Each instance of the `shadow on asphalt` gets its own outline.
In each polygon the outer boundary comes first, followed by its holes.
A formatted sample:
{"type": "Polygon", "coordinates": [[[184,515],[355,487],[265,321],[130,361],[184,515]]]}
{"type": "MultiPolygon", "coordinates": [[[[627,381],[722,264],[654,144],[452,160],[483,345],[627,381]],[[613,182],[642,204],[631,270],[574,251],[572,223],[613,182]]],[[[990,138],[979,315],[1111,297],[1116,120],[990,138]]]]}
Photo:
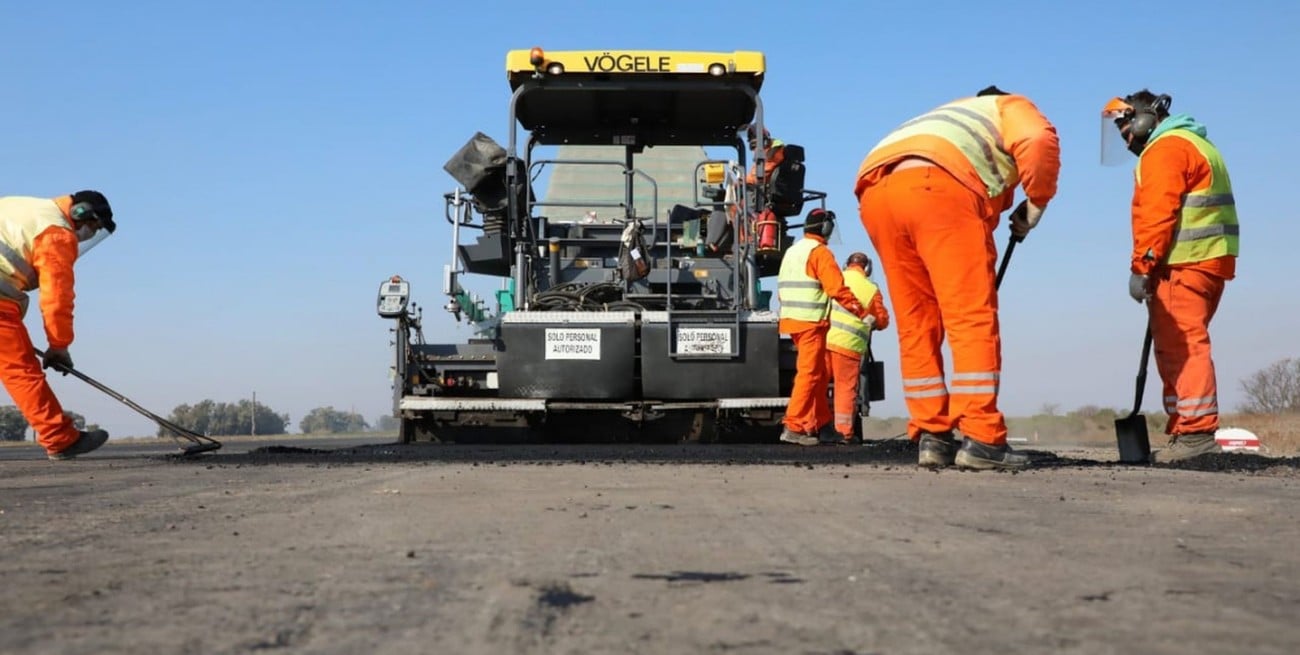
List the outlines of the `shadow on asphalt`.
{"type": "MultiPolygon", "coordinates": [[[[186,465],[226,466],[306,464],[340,466],[386,463],[470,463],[476,465],[604,465],[627,464],[787,465],[812,467],[833,465],[915,468],[918,448],[909,440],[896,438],[857,446],[832,445],[808,447],[780,444],[386,444],[327,449],[275,445],[258,448],[244,453],[217,453],[192,457],[158,456],[154,458],[186,465]]],[[[1300,471],[1300,457],[1277,458],[1245,453],[1207,455],[1180,462],[1139,467],[1106,461],[1067,456],[1048,451],[1026,449],[1033,464],[1030,470],[1082,468],[1148,468],[1223,473],[1265,473],[1293,475],[1300,471]]]]}

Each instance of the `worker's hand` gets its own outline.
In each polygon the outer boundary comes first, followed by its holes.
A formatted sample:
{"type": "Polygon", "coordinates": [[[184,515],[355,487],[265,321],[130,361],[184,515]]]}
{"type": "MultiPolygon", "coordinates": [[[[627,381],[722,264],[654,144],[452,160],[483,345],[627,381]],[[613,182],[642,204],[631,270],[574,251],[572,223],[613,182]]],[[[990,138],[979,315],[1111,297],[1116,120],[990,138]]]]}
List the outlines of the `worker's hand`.
{"type": "Polygon", "coordinates": [[[1026,199],[1021,202],[1013,211],[1009,217],[1009,226],[1012,234],[1021,239],[1025,238],[1031,230],[1035,228],[1041,220],[1044,210],[1026,199]]]}
{"type": "Polygon", "coordinates": [[[1129,283],[1129,291],[1130,295],[1136,302],[1141,303],[1148,301],[1151,297],[1149,279],[1147,275],[1132,274],[1129,283]]]}
{"type": "Polygon", "coordinates": [[[56,370],[66,375],[70,369],[74,368],[73,362],[67,349],[57,348],[51,348],[46,351],[44,359],[43,368],[48,369],[52,367],[56,370]]]}
{"type": "Polygon", "coordinates": [[[874,329],[876,318],[872,315],[867,315],[863,320],[864,325],[866,326],[868,330],[874,329]]]}

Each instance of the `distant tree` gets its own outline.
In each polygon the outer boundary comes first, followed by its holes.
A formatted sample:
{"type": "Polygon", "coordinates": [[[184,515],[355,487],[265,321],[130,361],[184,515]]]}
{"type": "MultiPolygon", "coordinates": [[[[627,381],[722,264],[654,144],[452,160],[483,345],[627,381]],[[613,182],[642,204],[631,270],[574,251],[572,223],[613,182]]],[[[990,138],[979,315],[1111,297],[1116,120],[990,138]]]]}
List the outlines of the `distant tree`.
{"type": "Polygon", "coordinates": [[[361,432],[367,430],[369,426],[366,420],[358,413],[335,410],[332,406],[314,408],[300,421],[299,428],[304,433],[340,433],[361,432]]]}
{"type": "Polygon", "coordinates": [[[1276,362],[1248,376],[1240,382],[1248,400],[1240,409],[1243,413],[1256,414],[1300,413],[1300,358],[1288,358],[1276,362]]]}
{"type": "Polygon", "coordinates": [[[1061,406],[1057,403],[1052,403],[1048,402],[1043,404],[1040,408],[1039,413],[1040,415],[1051,416],[1057,416],[1061,406]]]}
{"type": "MultiPolygon", "coordinates": [[[[174,409],[168,419],[180,426],[198,433],[213,436],[244,435],[251,434],[254,428],[253,418],[253,403],[245,398],[236,403],[216,403],[208,398],[194,405],[182,404],[174,409]]],[[[256,407],[256,433],[261,435],[284,434],[289,423],[289,415],[279,414],[264,404],[259,402],[256,407]]],[[[168,432],[160,427],[157,436],[166,436],[168,432]]]]}
{"type": "Polygon", "coordinates": [[[386,414],[378,417],[376,421],[375,428],[376,431],[385,432],[395,431],[399,429],[399,421],[396,417],[386,414]]]}
{"type": "Polygon", "coordinates": [[[0,406],[0,441],[24,441],[29,425],[16,406],[0,406]]]}

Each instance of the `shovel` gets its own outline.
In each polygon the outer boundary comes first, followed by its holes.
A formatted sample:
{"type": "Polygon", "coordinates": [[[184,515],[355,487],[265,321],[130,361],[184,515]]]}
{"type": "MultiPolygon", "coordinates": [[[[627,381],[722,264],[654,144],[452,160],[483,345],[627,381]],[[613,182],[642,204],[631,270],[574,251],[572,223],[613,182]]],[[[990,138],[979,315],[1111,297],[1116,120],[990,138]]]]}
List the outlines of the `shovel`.
{"type": "Polygon", "coordinates": [[[1148,321],[1142,353],[1142,357],[1136,380],[1136,390],[1133,411],[1126,417],[1115,419],[1116,436],[1121,464],[1145,464],[1150,462],[1150,447],[1147,423],[1144,416],[1139,414],[1147,375],[1147,365],[1152,345],[1152,336],[1149,320],[1148,321]]]}
{"type": "MultiPolygon", "coordinates": [[[[181,451],[180,455],[185,456],[218,450],[223,445],[218,441],[206,435],[202,435],[182,427],[149,411],[121,394],[107,387],[77,370],[56,365],[51,367],[62,373],[71,374],[129,407],[139,413],[150,419],[161,427],[170,432],[179,445],[181,439],[188,441],[189,445],[181,445],[181,451]]],[[[35,347],[34,352],[44,361],[45,352],[35,347]]]]}

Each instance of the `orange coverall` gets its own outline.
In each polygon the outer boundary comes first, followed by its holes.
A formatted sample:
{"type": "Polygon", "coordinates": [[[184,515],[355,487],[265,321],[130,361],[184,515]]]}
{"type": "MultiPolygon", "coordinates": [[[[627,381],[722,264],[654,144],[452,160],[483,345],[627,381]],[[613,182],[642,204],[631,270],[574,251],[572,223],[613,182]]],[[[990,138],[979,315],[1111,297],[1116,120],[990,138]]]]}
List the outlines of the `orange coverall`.
{"type": "MultiPolygon", "coordinates": [[[[33,344],[23,321],[21,309],[16,301],[0,298],[0,380],[22,414],[36,432],[38,442],[50,453],[59,452],[71,446],[79,438],[79,431],[65,414],[60,403],[50,387],[33,349],[33,344]]],[[[38,273],[41,309],[49,348],[66,348],[73,342],[74,263],[78,255],[78,241],[74,231],[61,227],[49,227],[35,238],[28,262],[38,273]]],[[[66,218],[70,214],[71,196],[65,196],[53,200],[66,218]]]]}
{"type": "Polygon", "coordinates": [[[1171,265],[1160,264],[1170,251],[1183,194],[1210,187],[1211,171],[1209,163],[1190,141],[1180,138],[1166,138],[1153,142],[1141,156],[1140,184],[1135,183],[1132,205],[1132,229],[1134,245],[1131,261],[1132,273],[1150,275],[1153,293],[1149,308],[1156,364],[1162,379],[1164,404],[1168,418],[1166,433],[1172,435],[1213,432],[1219,428],[1217,386],[1208,328],[1220,302],[1226,281],[1235,278],[1236,257],[1229,255],[1203,261],[1171,265]]]}
{"type": "MultiPolygon", "coordinates": [[[[790,335],[797,351],[796,373],[789,402],[783,422],[788,429],[799,434],[816,435],[821,427],[831,422],[832,418],[828,400],[829,376],[826,364],[826,336],[829,326],[829,319],[813,322],[784,318],[779,321],[779,333],[790,335]]],[[[817,279],[832,302],[839,302],[844,308],[860,317],[865,316],[867,311],[844,282],[843,277],[832,252],[825,244],[825,238],[807,233],[803,237],[816,240],[821,244],[810,252],[805,271],[808,276],[817,279]]]]}
{"type": "MultiPolygon", "coordinates": [[[[827,343],[826,363],[833,386],[833,420],[836,431],[845,439],[852,439],[854,430],[853,422],[856,415],[856,405],[862,360],[866,354],[857,352],[827,343]]],[[[873,330],[883,330],[889,326],[889,315],[881,294],[878,289],[870,298],[863,299],[859,296],[854,295],[866,308],[866,314],[875,318],[873,330]]],[[[849,266],[865,276],[865,269],[857,264],[849,266]]]]}
{"type": "Polygon", "coordinates": [[[1005,191],[989,198],[988,189],[967,157],[952,143],[938,135],[916,134],[870,152],[859,171],[855,186],[862,221],[883,266],[895,312],[904,395],[910,416],[908,434],[915,441],[921,432],[940,433],[957,428],[967,437],[996,448],[1005,444],[1007,427],[997,404],[1001,359],[995,268],[997,252],[993,237],[1000,213],[1011,206],[1017,182],[1032,203],[1043,208],[1055,196],[1059,169],[1059,144],[1055,129],[1028,99],[1015,94],[996,97],[1000,123],[998,146],[1015,161],[1018,179],[1008,179],[1005,191]],[[952,352],[954,371],[951,390],[945,384],[942,348],[945,332],[952,352]]]}

